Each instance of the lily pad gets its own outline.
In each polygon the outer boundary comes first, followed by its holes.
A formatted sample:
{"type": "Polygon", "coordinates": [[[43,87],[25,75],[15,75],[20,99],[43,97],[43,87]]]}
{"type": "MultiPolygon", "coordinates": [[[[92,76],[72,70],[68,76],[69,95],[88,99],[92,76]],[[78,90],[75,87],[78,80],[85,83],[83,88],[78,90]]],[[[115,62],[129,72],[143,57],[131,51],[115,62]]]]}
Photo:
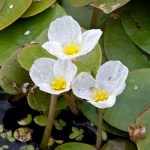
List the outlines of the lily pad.
{"type": "Polygon", "coordinates": [[[34,117],[34,122],[40,126],[46,126],[48,119],[48,117],[46,116],[41,115],[39,116],[34,117]]]}
{"type": "Polygon", "coordinates": [[[122,16],[122,20],[123,26],[126,32],[133,42],[144,51],[150,54],[150,15],[149,11],[150,5],[149,1],[145,0],[141,1],[142,0],[133,0],[130,5],[129,5],[126,13],[122,16]]]}
{"type": "Polygon", "coordinates": [[[0,65],[2,65],[2,64],[11,53],[16,50],[23,46],[23,45],[32,41],[35,41],[40,43],[41,44],[47,40],[47,33],[49,26],[50,22],[56,19],[57,18],[62,16],[66,14],[64,10],[57,4],[52,8],[47,10],[42,13],[41,13],[35,17],[31,17],[27,19],[21,20],[19,20],[8,28],[0,32],[0,49],[1,53],[0,58],[0,65]]]}
{"type": "Polygon", "coordinates": [[[5,0],[0,0],[0,10],[1,10],[5,2],[5,0]]]}
{"type": "Polygon", "coordinates": [[[101,149],[102,150],[137,150],[136,146],[134,144],[127,140],[117,139],[113,140],[109,140],[101,149]]]}
{"type": "Polygon", "coordinates": [[[3,3],[3,1],[0,2],[5,5],[2,6],[1,10],[0,8],[0,30],[4,29],[6,27],[11,24],[21,16],[28,8],[31,5],[32,1],[33,0],[21,0],[23,1],[17,0],[6,0],[5,3],[3,3]]]}
{"type": "Polygon", "coordinates": [[[138,115],[146,108],[149,106],[150,102],[150,91],[149,93],[150,85],[150,78],[149,73],[150,75],[150,69],[141,69],[137,70],[130,72],[126,82],[126,87],[122,94],[119,97],[118,95],[116,103],[113,107],[106,110],[105,110],[104,114],[104,118],[106,122],[107,122],[112,126],[118,129],[129,132],[128,131],[128,125],[132,124],[135,120],[138,115]]]}
{"type": "Polygon", "coordinates": [[[22,15],[23,18],[28,17],[34,16],[35,15],[43,11],[49,7],[57,1],[55,0],[38,0],[40,1],[33,0],[33,1],[31,5],[27,11],[22,15]]]}
{"type": "Polygon", "coordinates": [[[94,1],[94,3],[92,5],[97,8],[101,9],[104,13],[108,14],[117,9],[121,7],[130,1],[131,0],[98,0],[94,1]]]}
{"type": "Polygon", "coordinates": [[[27,71],[20,67],[19,62],[18,64],[17,59],[18,51],[15,51],[5,62],[1,68],[0,73],[0,85],[7,93],[15,95],[16,94],[21,93],[21,90],[19,89],[24,83],[29,82],[30,82],[30,80],[29,73],[27,71]]]}
{"type": "Polygon", "coordinates": [[[32,121],[32,115],[31,114],[27,114],[27,117],[22,119],[23,120],[19,120],[18,123],[20,125],[24,125],[22,126],[26,125],[29,125],[32,121]]]}
{"type": "Polygon", "coordinates": [[[150,141],[150,129],[149,131],[150,127],[150,123],[149,125],[150,119],[150,108],[147,109],[141,114],[137,117],[136,122],[137,125],[141,125],[145,127],[146,129],[146,134],[145,138],[141,139],[138,140],[136,144],[137,144],[138,150],[145,150],[149,149],[150,141]]]}
{"type": "Polygon", "coordinates": [[[93,0],[69,0],[70,3],[75,6],[78,7],[84,6],[89,4],[92,3],[93,0]]]}
{"type": "Polygon", "coordinates": [[[21,66],[28,71],[29,71],[32,65],[36,59],[43,57],[56,58],[53,56],[44,49],[43,49],[41,45],[37,44],[26,44],[23,48],[19,49],[18,57],[18,61],[21,66]]]}
{"type": "Polygon", "coordinates": [[[73,147],[73,150],[96,150],[96,148],[92,146],[87,144],[74,142],[69,142],[71,143],[66,143],[59,146],[54,149],[57,150],[71,150],[73,147]]]}
{"type": "Polygon", "coordinates": [[[146,68],[150,67],[150,56],[148,56],[135,45],[134,45],[126,34],[121,24],[120,20],[116,20],[111,18],[112,19],[107,20],[105,27],[104,38],[104,46],[106,54],[109,60],[119,60],[125,65],[129,68],[130,71],[133,70],[141,68],[146,68]]]}

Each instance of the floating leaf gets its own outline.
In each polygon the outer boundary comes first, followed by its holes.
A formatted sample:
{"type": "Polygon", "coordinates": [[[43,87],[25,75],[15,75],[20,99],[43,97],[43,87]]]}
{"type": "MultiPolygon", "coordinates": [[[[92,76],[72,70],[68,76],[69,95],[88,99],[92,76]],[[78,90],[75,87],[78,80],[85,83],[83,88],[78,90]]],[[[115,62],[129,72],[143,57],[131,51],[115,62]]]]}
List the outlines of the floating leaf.
{"type": "Polygon", "coordinates": [[[6,138],[7,136],[7,134],[3,132],[3,133],[0,134],[0,135],[2,138],[6,138]]]}
{"type": "Polygon", "coordinates": [[[34,145],[24,145],[20,147],[19,150],[34,150],[36,149],[32,146],[34,145]]]}
{"type": "Polygon", "coordinates": [[[148,56],[132,43],[129,38],[124,31],[120,21],[118,20],[112,19],[108,19],[105,26],[104,39],[104,46],[106,54],[109,60],[119,60],[128,67],[130,71],[133,70],[141,68],[145,68],[150,67],[150,56],[148,56]]]}
{"type": "Polygon", "coordinates": [[[15,140],[15,138],[10,136],[7,137],[7,138],[9,142],[14,142],[15,140]]]}
{"type": "MultiPolygon", "coordinates": [[[[0,32],[0,49],[1,53],[0,58],[0,65],[2,65],[2,64],[11,53],[16,50],[23,46],[23,45],[32,41],[40,42],[40,44],[46,41],[47,39],[47,31],[49,27],[50,22],[61,16],[65,15],[65,13],[63,9],[57,4],[52,8],[47,10],[42,13],[39,14],[34,17],[30,17],[30,18],[18,21],[12,25],[8,28],[0,32]]],[[[19,2],[21,1],[17,2],[15,3],[21,3],[19,2]]]]}
{"type": "Polygon", "coordinates": [[[71,143],[66,143],[59,146],[54,149],[57,150],[71,150],[73,147],[73,150],[96,150],[96,148],[95,147],[88,144],[73,142],[69,142],[71,143]]]}
{"type": "Polygon", "coordinates": [[[5,0],[0,0],[0,11],[2,9],[5,2],[5,0]]]}
{"type": "Polygon", "coordinates": [[[93,5],[92,3],[93,6],[98,8],[102,10],[104,13],[108,14],[117,9],[121,7],[130,1],[131,0],[97,0],[95,1],[94,1],[93,5]]]}
{"type": "Polygon", "coordinates": [[[24,125],[22,126],[26,125],[29,125],[32,121],[32,115],[31,114],[27,114],[27,117],[26,117],[19,121],[18,122],[19,125],[24,125]]]}
{"type": "Polygon", "coordinates": [[[54,143],[54,139],[53,138],[49,138],[48,143],[47,147],[48,146],[49,147],[53,145],[54,143]]]}
{"type": "Polygon", "coordinates": [[[92,3],[93,0],[69,0],[70,3],[75,6],[78,7],[84,6],[89,4],[92,3]]]}
{"type": "Polygon", "coordinates": [[[149,1],[145,0],[133,0],[128,6],[127,12],[122,16],[122,20],[123,26],[126,32],[131,39],[136,45],[149,54],[150,54],[150,20],[149,11],[150,5],[149,1]]]}
{"type": "Polygon", "coordinates": [[[53,56],[44,49],[43,49],[41,45],[37,44],[26,44],[24,47],[19,50],[18,57],[18,61],[21,66],[25,69],[29,71],[32,65],[36,59],[43,57],[56,58],[53,56]]]}
{"type": "Polygon", "coordinates": [[[136,146],[134,144],[127,140],[117,139],[115,140],[110,140],[100,149],[103,150],[137,150],[136,146]]]}
{"type": "Polygon", "coordinates": [[[29,73],[27,71],[20,67],[19,62],[18,64],[17,59],[18,51],[15,51],[5,62],[1,68],[0,73],[0,85],[6,92],[10,94],[14,94],[14,95],[22,92],[21,91],[19,88],[25,83],[29,81],[30,81],[29,73]]]}
{"type": "Polygon", "coordinates": [[[19,140],[17,141],[25,142],[30,141],[32,137],[31,135],[32,131],[32,129],[28,128],[19,128],[15,130],[14,135],[15,139],[19,140]]]}
{"type": "Polygon", "coordinates": [[[146,133],[145,138],[142,138],[138,140],[136,144],[137,144],[138,150],[147,150],[149,149],[150,141],[150,129],[149,131],[150,127],[150,123],[149,125],[150,119],[150,108],[147,109],[137,117],[136,122],[137,125],[141,125],[145,127],[146,129],[146,133]]]}
{"type": "Polygon", "coordinates": [[[20,17],[27,9],[31,4],[32,2],[32,0],[22,0],[24,1],[16,0],[6,0],[4,4],[2,0],[1,4],[2,2],[3,6],[1,10],[0,8],[0,30],[4,29],[6,27],[12,23],[20,17]]]}
{"type": "Polygon", "coordinates": [[[34,122],[40,126],[46,126],[46,125],[48,121],[48,117],[46,116],[41,115],[39,116],[34,117],[34,122]]]}
{"type": "Polygon", "coordinates": [[[128,131],[128,125],[132,124],[135,120],[138,115],[150,104],[150,91],[149,93],[150,85],[150,78],[149,73],[150,75],[150,69],[141,69],[137,70],[130,72],[126,82],[126,87],[122,94],[121,95],[117,97],[116,104],[111,108],[107,109],[104,113],[104,119],[111,125],[117,128],[118,129],[125,131],[128,131]]]}
{"type": "Polygon", "coordinates": [[[57,130],[64,130],[62,129],[66,126],[66,122],[65,122],[61,119],[57,120],[54,120],[54,125],[57,130]]]}
{"type": "Polygon", "coordinates": [[[23,18],[28,17],[34,16],[35,15],[43,11],[49,7],[57,1],[55,0],[33,0],[32,4],[31,5],[27,11],[22,15],[23,18]]]}

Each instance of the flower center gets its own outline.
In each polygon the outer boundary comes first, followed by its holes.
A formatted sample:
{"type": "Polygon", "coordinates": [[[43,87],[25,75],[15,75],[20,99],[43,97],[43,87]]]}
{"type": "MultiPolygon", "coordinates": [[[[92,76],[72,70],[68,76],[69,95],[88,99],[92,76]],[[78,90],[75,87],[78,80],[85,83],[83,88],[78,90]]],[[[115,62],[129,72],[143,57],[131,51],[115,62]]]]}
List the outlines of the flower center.
{"type": "Polygon", "coordinates": [[[77,54],[79,51],[79,47],[76,43],[76,42],[71,43],[70,42],[65,46],[64,50],[64,53],[68,54],[66,55],[70,55],[77,54]]]}
{"type": "Polygon", "coordinates": [[[95,98],[94,96],[96,102],[107,100],[109,97],[109,95],[105,92],[107,91],[103,90],[98,89],[96,92],[95,98]]]}
{"type": "Polygon", "coordinates": [[[52,85],[52,89],[57,90],[62,90],[66,88],[66,81],[62,78],[56,78],[53,82],[52,80],[51,87],[52,85]]]}

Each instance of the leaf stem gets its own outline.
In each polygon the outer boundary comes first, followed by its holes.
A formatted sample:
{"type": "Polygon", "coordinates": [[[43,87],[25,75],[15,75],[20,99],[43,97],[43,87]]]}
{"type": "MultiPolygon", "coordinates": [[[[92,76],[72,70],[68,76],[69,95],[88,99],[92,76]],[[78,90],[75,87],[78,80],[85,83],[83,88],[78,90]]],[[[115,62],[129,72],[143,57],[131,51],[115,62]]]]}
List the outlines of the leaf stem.
{"type": "Polygon", "coordinates": [[[103,109],[99,109],[98,107],[98,124],[97,135],[96,146],[97,150],[100,150],[102,141],[102,131],[103,117],[103,109]]]}
{"type": "Polygon", "coordinates": [[[91,29],[93,29],[97,28],[98,20],[100,10],[98,8],[94,7],[93,10],[92,18],[91,23],[91,29]]]}
{"type": "Polygon", "coordinates": [[[55,115],[56,108],[57,102],[57,96],[55,95],[51,95],[51,103],[49,108],[48,121],[44,131],[43,137],[39,148],[41,150],[47,150],[48,149],[47,145],[50,137],[53,125],[53,123],[55,115]]]}
{"type": "Polygon", "coordinates": [[[73,93],[70,95],[66,94],[68,93],[63,93],[63,96],[68,100],[68,104],[70,109],[74,115],[79,115],[79,113],[77,109],[77,104],[76,106],[75,99],[73,93]]]}

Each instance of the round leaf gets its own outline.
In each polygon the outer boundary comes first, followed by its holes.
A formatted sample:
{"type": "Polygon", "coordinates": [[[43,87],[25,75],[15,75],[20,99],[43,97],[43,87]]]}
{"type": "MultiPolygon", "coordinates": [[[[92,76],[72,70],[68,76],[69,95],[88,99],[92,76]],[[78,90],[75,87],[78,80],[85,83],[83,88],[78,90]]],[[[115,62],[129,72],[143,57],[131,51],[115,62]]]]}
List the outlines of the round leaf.
{"type": "Polygon", "coordinates": [[[122,26],[120,21],[118,20],[112,19],[108,19],[105,26],[104,39],[104,46],[106,54],[109,60],[119,60],[125,65],[129,68],[130,71],[135,69],[144,68],[150,67],[150,60],[149,62],[150,56],[148,56],[132,43],[129,38],[126,34],[122,26]]]}
{"type": "Polygon", "coordinates": [[[40,0],[38,1],[34,0],[29,8],[22,16],[23,18],[28,17],[34,16],[35,15],[43,11],[49,7],[57,1],[55,0],[40,0]]]}
{"type": "Polygon", "coordinates": [[[126,87],[122,94],[119,96],[117,98],[116,104],[111,108],[107,109],[104,113],[104,119],[111,125],[119,129],[124,131],[128,131],[128,125],[132,124],[135,120],[138,115],[148,106],[149,106],[150,100],[150,91],[149,93],[150,85],[150,78],[149,73],[150,75],[150,69],[141,69],[137,70],[130,72],[128,78],[127,77],[126,87]]]}
{"type": "Polygon", "coordinates": [[[73,148],[73,150],[96,150],[96,148],[92,146],[87,144],[74,142],[69,142],[71,143],[66,143],[59,146],[54,149],[57,150],[69,150],[73,148]]]}
{"type": "Polygon", "coordinates": [[[48,119],[48,117],[44,116],[40,115],[42,116],[38,116],[34,117],[34,122],[40,126],[46,126],[48,119]]]}
{"type": "Polygon", "coordinates": [[[123,26],[126,32],[133,42],[143,50],[149,54],[150,54],[150,20],[149,11],[150,5],[149,1],[146,0],[142,1],[138,0],[133,0],[129,6],[127,11],[128,12],[123,15],[122,20],[123,26]]]}
{"type": "Polygon", "coordinates": [[[20,17],[26,10],[31,4],[32,2],[32,0],[21,0],[23,1],[17,0],[6,0],[2,8],[1,10],[0,8],[0,30],[4,29],[6,27],[12,23],[20,17]]]}

